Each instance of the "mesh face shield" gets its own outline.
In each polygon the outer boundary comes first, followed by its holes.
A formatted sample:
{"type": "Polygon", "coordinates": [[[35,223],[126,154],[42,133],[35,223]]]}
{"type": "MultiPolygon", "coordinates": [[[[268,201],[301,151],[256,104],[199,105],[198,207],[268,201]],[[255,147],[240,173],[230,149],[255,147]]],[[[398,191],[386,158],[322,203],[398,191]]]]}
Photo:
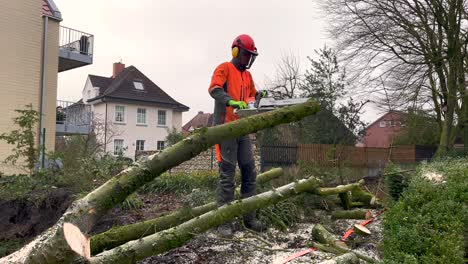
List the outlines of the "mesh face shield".
{"type": "Polygon", "coordinates": [[[244,64],[246,69],[248,69],[251,67],[255,60],[258,55],[258,54],[255,49],[255,52],[252,52],[244,48],[240,48],[240,55],[242,63],[243,64],[244,64]],[[248,61],[247,62],[243,61],[246,60],[241,57],[249,57],[248,61]]]}

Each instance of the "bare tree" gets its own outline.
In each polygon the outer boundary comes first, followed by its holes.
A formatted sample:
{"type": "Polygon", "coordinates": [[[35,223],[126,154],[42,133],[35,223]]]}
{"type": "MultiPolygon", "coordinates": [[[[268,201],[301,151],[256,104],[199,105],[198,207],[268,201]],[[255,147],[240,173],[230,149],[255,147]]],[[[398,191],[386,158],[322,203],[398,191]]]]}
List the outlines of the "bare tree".
{"type": "MultiPolygon", "coordinates": [[[[467,127],[468,107],[468,96],[465,89],[465,69],[467,37],[467,3],[462,0],[391,0],[387,1],[357,0],[331,0],[321,5],[330,15],[331,34],[338,42],[338,46],[353,71],[353,78],[359,81],[372,92],[379,92],[380,80],[384,80],[393,100],[397,101],[402,105],[427,104],[434,109],[440,121],[441,132],[439,154],[445,153],[452,144],[455,136],[459,130],[467,127]]],[[[468,139],[468,131],[465,129],[465,143],[468,139]]]]}
{"type": "Polygon", "coordinates": [[[297,98],[299,95],[299,91],[303,78],[300,71],[300,63],[297,57],[291,52],[287,54],[283,54],[279,62],[276,67],[276,75],[274,79],[267,82],[266,86],[269,91],[274,98],[278,99],[293,98],[297,98]]]}

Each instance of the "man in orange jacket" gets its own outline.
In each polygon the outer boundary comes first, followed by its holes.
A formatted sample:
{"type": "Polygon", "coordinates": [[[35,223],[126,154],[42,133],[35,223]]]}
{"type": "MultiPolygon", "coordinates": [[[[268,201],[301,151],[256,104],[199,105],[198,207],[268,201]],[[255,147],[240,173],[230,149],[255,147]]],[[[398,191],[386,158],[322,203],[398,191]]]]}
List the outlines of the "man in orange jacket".
{"type": "MultiPolygon", "coordinates": [[[[215,100],[214,121],[214,125],[222,124],[237,120],[239,118],[234,112],[234,108],[243,109],[247,108],[247,101],[251,100],[257,96],[257,92],[251,75],[248,70],[251,66],[258,54],[253,39],[248,35],[243,34],[236,37],[232,44],[232,61],[220,64],[214,71],[209,88],[209,93],[215,100]]],[[[236,165],[238,163],[241,173],[241,198],[245,198],[255,194],[256,184],[256,171],[254,159],[252,151],[252,144],[248,135],[231,140],[227,140],[216,146],[216,150],[219,166],[220,175],[217,192],[217,201],[219,206],[234,201],[235,179],[234,180],[236,165]]],[[[261,231],[266,227],[255,218],[255,211],[254,212],[244,215],[243,219],[246,227],[256,231],[261,231]]],[[[233,232],[231,223],[227,222],[218,228],[220,235],[227,237],[232,236],[233,232]]],[[[266,97],[266,92],[262,90],[261,95],[266,97]]]]}

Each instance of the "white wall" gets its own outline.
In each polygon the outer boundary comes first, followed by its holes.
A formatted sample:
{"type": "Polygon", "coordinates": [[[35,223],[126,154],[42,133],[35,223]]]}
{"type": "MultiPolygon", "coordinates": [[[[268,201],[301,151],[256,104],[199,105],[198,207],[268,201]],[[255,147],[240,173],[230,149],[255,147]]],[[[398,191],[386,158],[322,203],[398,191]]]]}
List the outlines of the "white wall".
{"type": "Polygon", "coordinates": [[[179,133],[182,129],[182,112],[172,112],[172,125],[179,133]]]}
{"type": "Polygon", "coordinates": [[[82,94],[83,101],[86,105],[88,99],[96,97],[99,95],[99,87],[93,87],[89,78],[88,76],[84,89],[83,87],[82,94]]]}
{"type": "MultiPolygon", "coordinates": [[[[107,103],[107,142],[106,151],[113,154],[114,148],[114,139],[120,139],[124,140],[124,149],[125,147],[124,156],[134,159],[136,147],[136,140],[145,140],[144,150],[157,150],[157,141],[165,141],[167,134],[167,129],[171,129],[175,127],[177,131],[181,131],[182,123],[182,112],[173,112],[173,109],[151,106],[138,105],[119,103],[107,103]],[[125,122],[121,123],[115,122],[115,105],[124,106],[125,108],[125,122]],[[136,125],[137,117],[137,108],[146,108],[146,125],[136,125]],[[166,126],[157,126],[157,116],[158,110],[166,110],[166,126]]],[[[93,113],[96,118],[104,122],[106,103],[100,103],[93,106],[93,113]]],[[[104,136],[103,134],[98,137],[104,142],[104,136]]]]}

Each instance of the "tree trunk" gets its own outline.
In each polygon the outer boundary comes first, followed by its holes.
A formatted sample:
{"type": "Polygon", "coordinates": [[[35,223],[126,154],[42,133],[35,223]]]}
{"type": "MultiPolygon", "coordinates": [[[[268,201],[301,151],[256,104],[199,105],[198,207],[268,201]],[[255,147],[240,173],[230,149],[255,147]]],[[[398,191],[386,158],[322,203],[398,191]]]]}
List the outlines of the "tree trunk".
{"type": "Polygon", "coordinates": [[[137,240],[131,241],[123,245],[102,253],[92,258],[90,263],[133,263],[141,259],[154,255],[162,253],[182,245],[196,235],[206,231],[236,217],[247,213],[276,203],[280,201],[304,192],[309,192],[317,189],[321,181],[311,176],[309,179],[303,180],[283,186],[279,188],[225,205],[217,209],[204,214],[178,226],[137,240]]]}
{"type": "Polygon", "coordinates": [[[332,214],[332,219],[367,219],[371,218],[371,214],[369,210],[361,209],[357,209],[359,210],[349,210],[333,211],[332,214]]]}
{"type": "MultiPolygon", "coordinates": [[[[193,208],[183,208],[177,211],[154,219],[123,226],[114,227],[107,231],[91,237],[91,254],[94,255],[99,253],[107,249],[111,249],[132,240],[135,240],[181,224],[195,217],[199,216],[217,208],[217,202],[213,202],[211,203],[193,208]]],[[[257,184],[262,184],[267,182],[282,175],[284,171],[280,168],[275,168],[258,175],[257,180],[257,184]]],[[[236,188],[236,192],[240,192],[240,188],[236,188]]]]}
{"type": "Polygon", "coordinates": [[[336,257],[332,259],[321,262],[318,264],[359,264],[360,262],[358,258],[354,253],[350,252],[336,257]]]}
{"type": "Polygon", "coordinates": [[[146,160],[126,169],[83,198],[74,202],[57,223],[29,244],[18,251],[1,259],[0,262],[13,263],[67,263],[76,255],[72,252],[64,239],[63,228],[63,223],[68,222],[78,227],[86,235],[96,223],[107,211],[123,201],[129,195],[144,184],[151,181],[162,173],[197,155],[217,143],[281,124],[297,121],[306,116],[314,114],[319,110],[319,105],[310,99],[308,102],[237,120],[223,125],[201,129],[178,143],[164,150],[159,154],[152,155],[146,160]]]}

